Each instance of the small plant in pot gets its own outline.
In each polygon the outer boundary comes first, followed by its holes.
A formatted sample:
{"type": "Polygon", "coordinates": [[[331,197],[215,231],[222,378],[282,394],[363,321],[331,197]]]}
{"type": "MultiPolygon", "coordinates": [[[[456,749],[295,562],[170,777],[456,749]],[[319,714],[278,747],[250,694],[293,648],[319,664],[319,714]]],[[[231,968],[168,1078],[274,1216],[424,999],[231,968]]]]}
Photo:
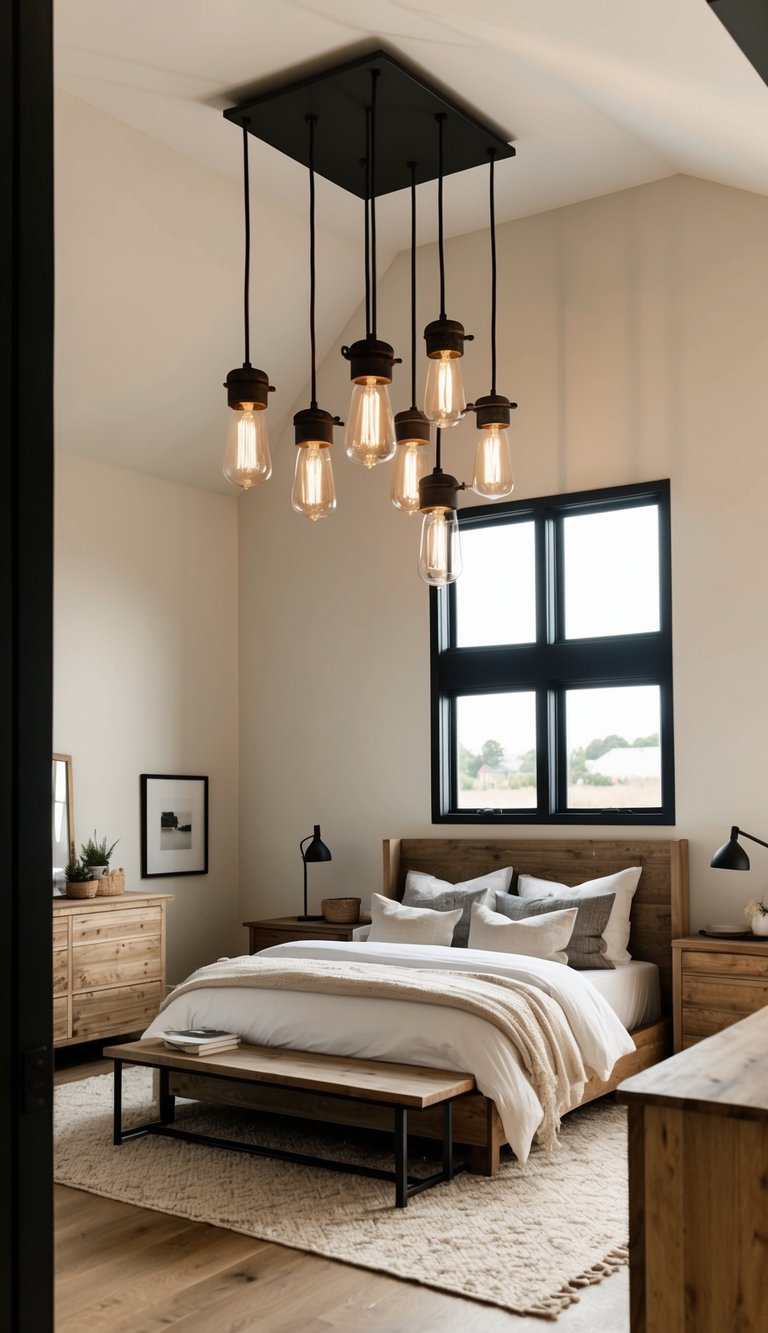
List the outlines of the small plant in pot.
{"type": "Polygon", "coordinates": [[[768,905],[761,899],[760,901],[754,900],[749,902],[745,908],[745,915],[750,922],[753,935],[768,936],[768,905]]]}
{"type": "Polygon", "coordinates": [[[97,883],[90,869],[83,861],[75,859],[67,864],[64,871],[66,883],[66,896],[76,898],[87,898],[94,897],[96,893],[97,883]]]}
{"type": "Polygon", "coordinates": [[[91,873],[91,877],[98,879],[105,875],[109,872],[110,859],[119,839],[108,847],[106,836],[99,840],[95,829],[92,837],[81,846],[81,857],[83,865],[87,867],[91,873]]]}

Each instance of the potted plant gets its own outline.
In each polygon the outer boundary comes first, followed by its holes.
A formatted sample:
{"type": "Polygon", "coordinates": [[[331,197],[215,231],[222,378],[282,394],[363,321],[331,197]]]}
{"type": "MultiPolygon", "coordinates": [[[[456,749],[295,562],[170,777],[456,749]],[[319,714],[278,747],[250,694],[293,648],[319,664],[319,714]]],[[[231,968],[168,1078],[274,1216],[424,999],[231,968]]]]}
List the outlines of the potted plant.
{"type": "Polygon", "coordinates": [[[108,848],[106,836],[99,840],[95,829],[92,837],[87,842],[81,845],[81,857],[83,865],[89,868],[92,873],[92,877],[96,879],[100,878],[108,873],[110,859],[119,839],[108,848]]]}
{"type": "Polygon", "coordinates": [[[96,896],[97,882],[91,873],[91,869],[80,860],[76,859],[67,863],[64,871],[66,883],[66,896],[73,898],[90,898],[96,896]]]}
{"type": "Polygon", "coordinates": [[[755,935],[768,936],[768,906],[762,899],[759,901],[753,900],[748,903],[745,908],[745,916],[750,920],[752,932],[755,935]]]}

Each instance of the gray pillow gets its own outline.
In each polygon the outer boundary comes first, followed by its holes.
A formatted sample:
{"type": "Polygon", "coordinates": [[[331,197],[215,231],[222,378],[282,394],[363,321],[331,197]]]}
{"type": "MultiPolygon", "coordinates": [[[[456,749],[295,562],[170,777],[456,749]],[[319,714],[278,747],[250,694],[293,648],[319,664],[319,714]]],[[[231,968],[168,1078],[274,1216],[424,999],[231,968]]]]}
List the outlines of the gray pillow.
{"type": "Polygon", "coordinates": [[[492,909],[494,892],[505,896],[512,879],[513,867],[504,867],[469,880],[453,884],[425,873],[408,870],[403,900],[403,905],[440,911],[451,911],[461,907],[462,915],[454,931],[452,944],[457,947],[467,947],[472,905],[479,902],[492,909]]]}
{"type": "Polygon", "coordinates": [[[496,911],[516,921],[558,910],[579,907],[572,934],[567,945],[568,964],[577,970],[600,969],[614,969],[615,965],[606,955],[606,941],[602,936],[616,897],[614,893],[575,900],[574,896],[565,897],[521,898],[514,894],[496,893],[496,911]]]}

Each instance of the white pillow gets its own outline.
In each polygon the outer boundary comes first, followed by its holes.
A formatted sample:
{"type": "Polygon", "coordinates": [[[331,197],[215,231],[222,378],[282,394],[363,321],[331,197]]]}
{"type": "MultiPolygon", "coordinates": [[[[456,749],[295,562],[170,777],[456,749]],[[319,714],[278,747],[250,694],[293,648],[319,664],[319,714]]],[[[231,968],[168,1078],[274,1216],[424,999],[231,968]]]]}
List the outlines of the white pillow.
{"type": "Polygon", "coordinates": [[[466,948],[469,929],[471,908],[474,902],[481,902],[490,907],[494,906],[496,892],[507,892],[513,876],[513,867],[506,867],[492,871],[468,881],[453,883],[439,879],[432,875],[412,870],[407,871],[403,905],[442,911],[453,910],[457,907],[462,908],[462,919],[454,931],[453,945],[466,948]]]}
{"type": "Polygon", "coordinates": [[[395,900],[373,892],[371,900],[371,925],[368,937],[370,942],[410,943],[432,945],[451,945],[454,928],[463,913],[461,908],[451,911],[437,911],[407,907],[395,900]]]}
{"type": "Polygon", "coordinates": [[[508,917],[493,911],[481,904],[473,904],[469,935],[469,948],[526,955],[567,965],[568,959],[566,948],[572,933],[578,912],[578,908],[559,910],[518,921],[511,921],[508,917]]]}
{"type": "Polygon", "coordinates": [[[611,893],[615,893],[615,901],[603,934],[606,945],[605,958],[615,965],[632,961],[627,948],[630,934],[630,913],[633,898],[643,867],[633,867],[572,886],[521,874],[518,881],[518,895],[524,898],[539,898],[545,896],[577,895],[581,897],[593,897],[611,893]]]}

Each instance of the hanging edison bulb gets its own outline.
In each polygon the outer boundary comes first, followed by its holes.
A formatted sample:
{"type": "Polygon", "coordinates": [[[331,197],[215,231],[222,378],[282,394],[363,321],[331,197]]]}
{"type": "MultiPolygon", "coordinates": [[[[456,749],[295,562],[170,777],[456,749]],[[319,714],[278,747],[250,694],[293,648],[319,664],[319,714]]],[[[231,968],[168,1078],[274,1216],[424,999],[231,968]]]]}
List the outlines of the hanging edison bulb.
{"type": "Polygon", "coordinates": [[[448,509],[436,509],[424,515],[419,556],[419,573],[424,582],[431,586],[440,588],[457,579],[462,568],[458,521],[456,511],[448,509]]]}
{"type": "Polygon", "coordinates": [[[274,390],[264,372],[251,366],[249,357],[250,337],[249,292],[250,260],[250,222],[248,148],[248,121],[243,126],[243,184],[245,227],[244,288],[243,294],[244,316],[244,361],[242,367],[235,368],[228,373],[225,383],[228,405],[232,413],[228,431],[223,464],[223,474],[230,483],[246,491],[268,480],[272,470],[265,411],[268,403],[268,394],[274,390]]]}
{"type": "Polygon", "coordinates": [[[243,411],[233,411],[229,428],[224,458],[223,473],[227,480],[245,491],[268,480],[272,471],[265,411],[256,409],[254,404],[246,403],[243,411]]]}
{"type": "Polygon", "coordinates": [[[336,507],[336,497],[331,458],[332,431],[337,419],[321,409],[309,408],[301,411],[294,416],[295,437],[298,448],[291,499],[294,510],[315,521],[332,513],[336,507]]]}
{"type": "Polygon", "coordinates": [[[389,460],[394,455],[396,442],[395,427],[388,387],[391,382],[393,365],[400,362],[394,356],[393,348],[373,335],[369,335],[350,346],[342,346],[341,355],[349,361],[353,386],[345,434],[346,454],[369,469],[380,462],[389,460]]]}
{"type": "Polygon", "coordinates": [[[457,503],[459,484],[454,476],[443,473],[439,463],[440,440],[438,435],[437,448],[438,463],[430,474],[422,479],[419,487],[420,495],[420,511],[424,514],[421,534],[419,558],[419,574],[425,583],[440,588],[457,579],[462,569],[462,561],[457,514],[457,503]]]}
{"type": "Polygon", "coordinates": [[[397,509],[410,515],[418,512],[420,507],[419,482],[426,475],[428,464],[429,424],[424,414],[414,406],[396,414],[395,423],[397,442],[392,490],[392,503],[397,509]]]}
{"type": "MultiPolygon", "coordinates": [[[[428,420],[442,429],[456,425],[462,419],[467,407],[461,364],[462,351],[456,351],[443,346],[434,351],[428,349],[437,341],[448,341],[448,335],[441,339],[440,332],[429,334],[440,324],[455,324],[455,321],[435,321],[424,330],[427,341],[429,361],[424,396],[424,412],[428,420]]],[[[449,337],[452,344],[459,340],[453,332],[449,337]]],[[[463,327],[460,340],[464,339],[463,327]]]]}
{"type": "Polygon", "coordinates": [[[489,395],[480,398],[473,406],[479,430],[475,456],[472,488],[478,495],[492,500],[502,498],[511,494],[514,487],[508,429],[510,412],[514,405],[502,395],[489,395]]]}

